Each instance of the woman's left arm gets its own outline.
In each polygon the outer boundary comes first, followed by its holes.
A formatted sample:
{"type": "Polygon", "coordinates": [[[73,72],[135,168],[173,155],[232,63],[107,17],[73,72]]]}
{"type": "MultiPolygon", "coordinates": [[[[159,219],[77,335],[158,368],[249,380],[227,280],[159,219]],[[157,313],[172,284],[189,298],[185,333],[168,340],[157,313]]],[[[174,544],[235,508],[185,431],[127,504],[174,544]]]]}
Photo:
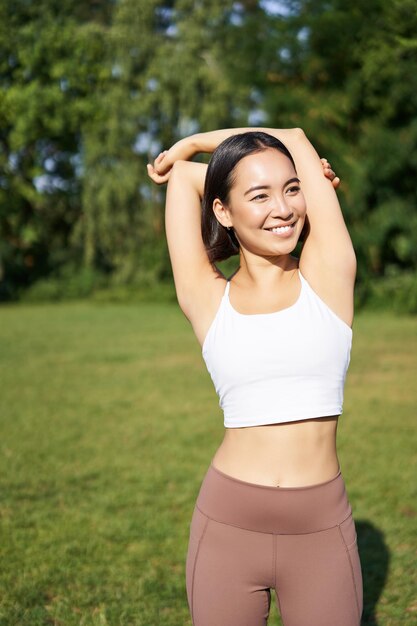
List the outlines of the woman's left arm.
{"type": "Polygon", "coordinates": [[[301,129],[292,129],[290,133],[272,129],[264,129],[283,141],[293,156],[307,207],[307,212],[310,228],[302,247],[299,264],[302,272],[313,288],[335,313],[350,326],[353,320],[354,308],[354,289],[357,266],[356,256],[335,190],[330,180],[323,176],[323,164],[311,143],[301,129]]]}
{"type": "MultiPolygon", "coordinates": [[[[323,164],[313,146],[301,129],[294,130],[286,144],[295,161],[298,175],[301,181],[301,187],[306,200],[308,217],[310,225],[310,232],[302,250],[303,262],[308,261],[309,267],[318,264],[327,267],[341,277],[354,278],[356,274],[356,258],[353,246],[334,187],[328,179],[323,176],[323,164]]],[[[280,138],[279,131],[274,135],[280,138]]]]}

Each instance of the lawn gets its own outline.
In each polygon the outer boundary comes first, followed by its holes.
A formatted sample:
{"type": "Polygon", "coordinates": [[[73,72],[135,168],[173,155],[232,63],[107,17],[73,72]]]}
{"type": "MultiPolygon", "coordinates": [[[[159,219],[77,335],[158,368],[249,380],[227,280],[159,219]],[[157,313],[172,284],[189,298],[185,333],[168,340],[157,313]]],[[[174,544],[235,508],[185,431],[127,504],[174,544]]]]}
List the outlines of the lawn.
{"type": "MultiPolygon", "coordinates": [[[[223,434],[222,413],[190,325],[174,304],[100,304],[80,302],[64,304],[5,306],[0,309],[0,423],[1,427],[0,508],[1,557],[0,580],[0,624],[25,626],[54,625],[191,626],[185,592],[185,561],[189,523],[200,483],[223,434]]],[[[417,503],[416,475],[417,318],[367,312],[356,316],[352,357],[345,390],[345,407],[338,429],[339,456],[357,526],[364,578],[365,607],[363,625],[396,626],[417,624],[417,503]]],[[[269,626],[280,624],[273,601],[269,626]]]]}

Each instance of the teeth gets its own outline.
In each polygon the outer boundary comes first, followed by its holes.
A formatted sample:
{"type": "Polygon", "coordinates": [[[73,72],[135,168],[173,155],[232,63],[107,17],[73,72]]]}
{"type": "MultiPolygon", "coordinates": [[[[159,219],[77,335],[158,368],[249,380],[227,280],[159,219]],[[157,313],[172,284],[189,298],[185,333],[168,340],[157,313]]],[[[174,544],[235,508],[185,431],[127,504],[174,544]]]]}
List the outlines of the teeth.
{"type": "Polygon", "coordinates": [[[272,232],[286,232],[292,228],[292,226],[284,226],[280,227],[276,227],[271,229],[268,229],[272,232]]]}

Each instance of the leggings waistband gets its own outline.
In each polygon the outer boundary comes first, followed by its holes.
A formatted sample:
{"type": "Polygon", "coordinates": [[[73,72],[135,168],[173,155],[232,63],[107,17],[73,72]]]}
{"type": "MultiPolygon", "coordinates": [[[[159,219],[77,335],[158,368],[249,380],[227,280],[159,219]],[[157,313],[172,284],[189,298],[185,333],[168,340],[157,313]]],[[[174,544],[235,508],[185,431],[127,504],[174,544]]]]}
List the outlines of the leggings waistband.
{"type": "Polygon", "coordinates": [[[253,531],[277,534],[301,534],[317,532],[336,526],[346,519],[351,513],[351,507],[347,497],[344,480],[340,470],[335,477],[322,483],[300,487],[276,487],[247,482],[228,475],[219,470],[211,463],[201,485],[196,505],[204,515],[216,521],[253,531]]]}

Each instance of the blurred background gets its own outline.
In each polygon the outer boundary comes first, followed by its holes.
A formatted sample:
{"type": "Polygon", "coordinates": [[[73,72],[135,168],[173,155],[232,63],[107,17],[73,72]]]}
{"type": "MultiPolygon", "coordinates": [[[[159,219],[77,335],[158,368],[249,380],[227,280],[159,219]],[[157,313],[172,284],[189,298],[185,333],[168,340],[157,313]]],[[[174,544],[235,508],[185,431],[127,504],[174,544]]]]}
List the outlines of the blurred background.
{"type": "Polygon", "coordinates": [[[157,298],[173,298],[171,270],[164,236],[163,189],[152,187],[146,175],[146,163],[183,136],[222,127],[246,126],[303,127],[317,148],[333,164],[342,181],[339,195],[358,258],[357,305],[417,313],[417,62],[417,0],[293,0],[196,1],[124,0],[1,0],[0,15],[0,300],[39,300],[102,295],[121,298],[134,294],[157,298]]]}

